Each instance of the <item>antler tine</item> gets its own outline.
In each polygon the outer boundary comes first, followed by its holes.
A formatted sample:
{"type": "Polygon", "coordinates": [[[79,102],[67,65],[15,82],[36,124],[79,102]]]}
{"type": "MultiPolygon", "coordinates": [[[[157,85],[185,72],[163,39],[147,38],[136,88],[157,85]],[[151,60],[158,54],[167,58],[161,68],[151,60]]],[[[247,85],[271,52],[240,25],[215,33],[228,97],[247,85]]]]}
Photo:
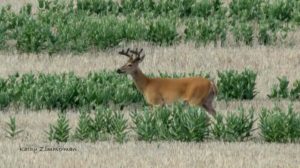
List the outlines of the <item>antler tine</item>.
{"type": "Polygon", "coordinates": [[[143,52],[143,48],[142,48],[139,53],[139,55],[143,52]]]}
{"type": "Polygon", "coordinates": [[[126,56],[130,58],[132,58],[132,55],[129,54],[130,50],[130,49],[129,47],[125,53],[125,51],[123,48],[122,51],[119,52],[120,55],[122,55],[126,56]]]}
{"type": "Polygon", "coordinates": [[[141,54],[143,50],[142,48],[139,52],[137,47],[136,50],[130,50],[130,52],[134,54],[135,54],[139,59],[141,54]]]}

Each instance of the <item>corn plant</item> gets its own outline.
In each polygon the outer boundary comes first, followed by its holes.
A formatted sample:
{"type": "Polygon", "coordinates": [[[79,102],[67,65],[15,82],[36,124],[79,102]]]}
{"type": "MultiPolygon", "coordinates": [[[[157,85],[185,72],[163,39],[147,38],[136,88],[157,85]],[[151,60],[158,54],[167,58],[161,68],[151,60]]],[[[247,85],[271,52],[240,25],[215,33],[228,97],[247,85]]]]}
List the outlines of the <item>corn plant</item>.
{"type": "Polygon", "coordinates": [[[232,0],[229,5],[229,15],[235,19],[240,19],[251,20],[258,19],[262,17],[263,17],[264,12],[262,9],[264,2],[263,0],[232,0]]]}
{"type": "Polygon", "coordinates": [[[6,81],[4,79],[0,79],[0,109],[3,109],[8,106],[11,102],[11,97],[7,89],[8,89],[6,83],[6,81]]]}
{"type": "Polygon", "coordinates": [[[112,110],[102,106],[97,106],[94,118],[90,117],[90,115],[85,112],[81,112],[78,125],[75,131],[74,138],[82,141],[83,140],[90,140],[94,142],[98,140],[104,140],[109,138],[109,136],[113,136],[116,141],[121,143],[125,141],[127,137],[127,121],[124,117],[124,115],[118,112],[113,112],[112,110]]]}
{"type": "Polygon", "coordinates": [[[15,138],[17,135],[24,131],[25,130],[19,129],[17,128],[16,121],[15,117],[10,116],[10,121],[6,123],[7,127],[5,130],[6,133],[8,134],[5,136],[11,139],[15,138]]]}
{"type": "Polygon", "coordinates": [[[118,112],[114,112],[111,123],[111,133],[114,137],[116,141],[121,143],[125,141],[127,137],[128,131],[126,130],[128,126],[127,125],[127,121],[124,116],[124,114],[118,112]]]}
{"type": "Polygon", "coordinates": [[[251,45],[253,44],[254,34],[253,36],[254,32],[252,25],[247,22],[238,22],[240,23],[235,23],[232,28],[231,31],[233,33],[236,43],[239,44],[240,42],[244,42],[247,45],[251,45]]]}
{"type": "Polygon", "coordinates": [[[297,5],[299,10],[299,2],[298,4],[297,0],[288,0],[290,1],[284,0],[277,0],[279,1],[274,1],[274,2],[269,4],[265,11],[265,12],[268,16],[276,19],[282,21],[287,22],[291,20],[292,20],[293,16],[293,11],[297,9],[297,5]]]}
{"type": "Polygon", "coordinates": [[[223,100],[240,99],[242,100],[247,99],[253,99],[256,95],[257,93],[255,89],[255,82],[257,74],[251,70],[247,69],[240,73],[236,72],[238,71],[230,70],[222,72],[218,72],[218,78],[219,78],[217,83],[218,89],[218,99],[220,100],[225,99],[223,100]]]}
{"type": "Polygon", "coordinates": [[[130,14],[139,15],[140,15],[151,12],[151,10],[153,10],[155,6],[155,4],[154,0],[139,0],[135,1],[129,0],[122,0],[121,3],[121,5],[120,12],[126,15],[130,14]]]}
{"type": "Polygon", "coordinates": [[[155,126],[156,122],[156,120],[153,113],[148,112],[150,111],[145,110],[141,112],[144,114],[140,114],[136,111],[132,113],[131,112],[131,117],[135,125],[134,131],[137,133],[138,137],[139,140],[152,141],[157,139],[157,137],[156,137],[158,134],[155,126]]]}
{"type": "Polygon", "coordinates": [[[170,45],[175,43],[178,39],[178,34],[176,28],[175,22],[168,19],[162,18],[157,18],[159,19],[150,22],[150,24],[148,28],[146,40],[160,45],[170,45]]]}
{"type": "Polygon", "coordinates": [[[220,13],[225,14],[226,10],[223,6],[222,8],[222,2],[219,0],[204,0],[200,1],[195,1],[191,6],[191,16],[195,16],[205,18],[207,18],[216,14],[216,13],[220,13]]]}
{"type": "Polygon", "coordinates": [[[86,112],[81,112],[79,117],[79,121],[77,126],[75,130],[74,137],[76,139],[81,140],[79,141],[88,140],[86,139],[90,138],[92,129],[91,125],[92,123],[92,119],[88,113],[86,112]]]}
{"type": "Polygon", "coordinates": [[[43,50],[47,47],[47,42],[49,38],[51,35],[50,27],[48,24],[44,24],[33,18],[29,17],[22,27],[19,27],[16,32],[16,36],[17,43],[16,45],[17,49],[23,52],[39,52],[43,50]]]}
{"type": "Polygon", "coordinates": [[[289,82],[286,76],[282,76],[284,77],[280,77],[276,78],[278,79],[279,84],[276,84],[272,86],[271,93],[268,95],[266,95],[270,98],[287,98],[289,97],[289,93],[288,88],[289,82]]]}
{"type": "Polygon", "coordinates": [[[107,15],[118,14],[119,7],[117,3],[115,1],[109,0],[80,0],[77,2],[78,10],[88,11],[86,12],[91,13],[95,13],[99,15],[107,15]]]}
{"type": "Polygon", "coordinates": [[[205,112],[198,108],[188,107],[186,110],[182,104],[178,104],[171,107],[156,108],[153,112],[149,112],[149,109],[146,109],[140,113],[136,111],[131,114],[132,119],[135,125],[134,130],[138,135],[139,139],[147,141],[168,140],[191,141],[203,141],[208,135],[208,125],[209,127],[208,119],[205,112]]]}
{"type": "Polygon", "coordinates": [[[209,132],[209,120],[206,114],[206,112],[199,108],[195,107],[189,107],[185,110],[183,106],[181,105],[172,107],[172,119],[170,125],[170,132],[172,139],[183,141],[197,141],[195,142],[203,141],[208,136],[209,132]]]}
{"type": "Polygon", "coordinates": [[[213,17],[209,17],[208,19],[192,19],[187,22],[187,27],[185,30],[185,40],[187,41],[191,40],[196,42],[197,44],[201,44],[206,45],[212,42],[216,45],[219,40],[223,46],[224,44],[226,39],[227,33],[227,21],[225,17],[224,19],[224,15],[218,14],[213,17]]]}
{"type": "Polygon", "coordinates": [[[215,117],[215,122],[212,126],[211,132],[215,139],[221,140],[224,141],[243,141],[251,136],[251,132],[255,129],[252,128],[255,121],[253,114],[254,110],[252,107],[247,113],[244,108],[239,108],[239,110],[235,113],[229,113],[225,118],[223,115],[219,114],[215,117]]]}
{"type": "Polygon", "coordinates": [[[296,80],[293,84],[293,88],[290,90],[290,96],[291,100],[299,100],[300,98],[300,80],[296,80]]]}
{"type": "Polygon", "coordinates": [[[287,111],[287,112],[278,107],[274,107],[273,109],[265,109],[267,108],[262,109],[262,111],[260,115],[260,124],[261,136],[265,141],[270,142],[282,142],[282,143],[299,141],[300,137],[300,115],[296,112],[293,109],[290,105],[287,111]]]}
{"type": "Polygon", "coordinates": [[[50,124],[49,127],[49,132],[47,132],[48,136],[48,139],[51,141],[55,140],[57,143],[62,142],[67,142],[69,140],[70,136],[70,131],[71,129],[69,125],[69,121],[66,117],[66,114],[64,113],[60,113],[59,115],[58,113],[58,118],[55,125],[50,124]]]}

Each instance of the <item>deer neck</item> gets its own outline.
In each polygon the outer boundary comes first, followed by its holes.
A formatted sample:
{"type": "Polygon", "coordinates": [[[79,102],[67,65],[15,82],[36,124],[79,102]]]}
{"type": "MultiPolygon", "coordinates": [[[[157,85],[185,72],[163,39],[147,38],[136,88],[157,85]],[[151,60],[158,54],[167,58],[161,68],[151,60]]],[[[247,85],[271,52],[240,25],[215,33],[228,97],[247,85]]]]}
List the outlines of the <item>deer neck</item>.
{"type": "Polygon", "coordinates": [[[138,90],[142,93],[144,93],[144,91],[149,81],[149,78],[144,75],[142,71],[138,68],[136,70],[131,73],[131,75],[138,90]]]}

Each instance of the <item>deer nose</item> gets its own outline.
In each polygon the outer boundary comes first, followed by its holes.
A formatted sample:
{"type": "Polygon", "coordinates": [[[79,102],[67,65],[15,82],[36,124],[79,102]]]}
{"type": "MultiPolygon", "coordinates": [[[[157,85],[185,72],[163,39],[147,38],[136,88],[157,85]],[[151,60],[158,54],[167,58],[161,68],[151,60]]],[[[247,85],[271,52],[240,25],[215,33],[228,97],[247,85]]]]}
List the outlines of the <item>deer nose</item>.
{"type": "Polygon", "coordinates": [[[120,73],[118,74],[122,73],[121,69],[117,69],[117,73],[120,73]]]}

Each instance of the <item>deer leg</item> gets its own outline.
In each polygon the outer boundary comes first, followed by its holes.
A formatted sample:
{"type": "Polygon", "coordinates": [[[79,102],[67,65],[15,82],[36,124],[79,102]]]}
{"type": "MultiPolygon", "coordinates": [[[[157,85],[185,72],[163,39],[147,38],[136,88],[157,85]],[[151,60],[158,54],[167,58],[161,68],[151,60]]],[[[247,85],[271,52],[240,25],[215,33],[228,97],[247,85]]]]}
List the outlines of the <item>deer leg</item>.
{"type": "Polygon", "coordinates": [[[213,107],[212,102],[213,104],[214,94],[211,92],[205,100],[203,101],[202,106],[202,107],[208,111],[211,115],[215,116],[216,114],[216,112],[214,108],[213,107]]]}
{"type": "Polygon", "coordinates": [[[207,112],[213,116],[215,116],[216,115],[216,111],[215,110],[212,106],[212,105],[203,104],[202,106],[207,112]]]}

